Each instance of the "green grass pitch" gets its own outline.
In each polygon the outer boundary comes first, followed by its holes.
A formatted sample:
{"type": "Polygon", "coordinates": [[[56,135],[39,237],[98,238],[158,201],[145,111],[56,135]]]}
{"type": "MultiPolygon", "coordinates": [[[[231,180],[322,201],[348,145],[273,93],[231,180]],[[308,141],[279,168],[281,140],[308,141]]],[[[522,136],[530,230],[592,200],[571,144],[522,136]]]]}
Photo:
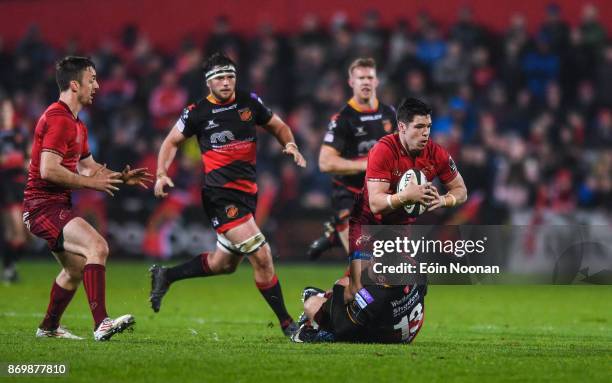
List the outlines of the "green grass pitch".
{"type": "MultiPolygon", "coordinates": [[[[111,262],[107,270],[107,306],[111,315],[132,313],[136,318],[135,332],[116,335],[110,342],[97,343],[92,340],[91,317],[81,287],[61,322],[78,335],[88,337],[84,342],[34,338],[34,333],[46,306],[51,282],[59,268],[52,262],[25,262],[20,265],[22,281],[16,285],[0,287],[0,362],[68,362],[70,373],[64,378],[0,377],[0,381],[140,382],[357,382],[542,381],[561,382],[612,381],[612,286],[431,286],[427,297],[424,327],[412,345],[320,344],[292,344],[282,336],[274,316],[254,286],[250,265],[244,262],[235,275],[182,281],[173,286],[164,300],[160,314],[153,314],[147,301],[149,289],[148,264],[111,262]]],[[[328,287],[343,271],[341,266],[281,265],[277,269],[289,310],[296,318],[300,311],[300,292],[304,285],[328,287]]]]}

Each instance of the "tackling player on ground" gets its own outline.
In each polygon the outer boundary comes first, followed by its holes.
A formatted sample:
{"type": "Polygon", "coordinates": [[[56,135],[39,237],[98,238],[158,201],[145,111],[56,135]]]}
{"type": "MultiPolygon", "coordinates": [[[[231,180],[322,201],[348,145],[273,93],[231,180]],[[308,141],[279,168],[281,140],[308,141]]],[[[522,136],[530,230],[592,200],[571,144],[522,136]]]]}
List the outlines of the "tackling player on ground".
{"type": "Polygon", "coordinates": [[[313,242],[308,249],[307,255],[312,259],[316,259],[326,250],[340,243],[348,254],[348,218],[358,195],[363,188],[368,152],[381,137],[396,131],[396,120],[394,107],[379,102],[376,95],[376,89],[379,83],[376,71],[376,64],[373,58],[358,58],[350,64],[348,71],[348,82],[354,95],[341,110],[331,118],[319,155],[319,166],[321,171],[332,174],[332,204],[335,214],[331,222],[324,222],[324,235],[313,242]]]}
{"type": "Polygon", "coordinates": [[[412,223],[415,219],[408,216],[402,206],[417,202],[429,206],[429,211],[444,207],[451,207],[464,202],[467,197],[467,190],[461,176],[448,152],[429,138],[431,127],[431,108],[417,99],[407,99],[402,102],[397,111],[398,133],[386,136],[379,141],[370,152],[366,173],[366,183],[361,197],[351,215],[350,222],[350,276],[339,280],[331,291],[327,292],[314,288],[306,288],[303,295],[305,316],[300,320],[301,328],[291,339],[297,342],[328,341],[389,342],[411,342],[421,328],[424,316],[424,300],[427,285],[408,285],[392,286],[377,284],[363,285],[361,275],[370,255],[360,251],[360,243],[368,240],[361,233],[362,225],[403,225],[412,223]],[[430,182],[437,176],[449,192],[441,196],[431,182],[421,185],[411,184],[396,194],[397,184],[404,173],[411,168],[420,169],[430,182]]]}
{"type": "Polygon", "coordinates": [[[200,145],[205,176],[202,191],[203,208],[217,234],[217,247],[215,251],[202,253],[191,260],[169,269],[155,265],[151,268],[152,286],[150,300],[154,311],[159,312],[162,299],[173,282],[188,278],[233,273],[245,256],[253,265],[255,284],[278,318],[283,331],[288,337],[298,328],[285,308],[280,284],[275,272],[270,248],[254,219],[257,200],[256,169],[256,126],[261,126],[276,137],[286,153],[292,157],[298,166],[305,167],[306,163],[294,141],[290,128],[275,114],[267,108],[256,94],[236,90],[236,65],[226,56],[217,53],[209,57],[204,66],[206,84],[210,94],[196,103],[187,107],[162,144],[158,157],[157,181],[155,185],[155,196],[166,197],[165,187],[174,185],[167,173],[179,146],[188,138],[195,135],[200,145]]]}
{"type": "Polygon", "coordinates": [[[99,88],[94,64],[89,58],[69,56],[58,62],[56,69],[56,79],[60,93],[59,100],[48,107],[36,125],[27,182],[24,194],[23,209],[23,220],[27,228],[35,235],[46,240],[51,251],[63,268],[52,285],[49,303],[46,314],[36,333],[37,337],[81,339],[60,326],[60,319],[82,280],[94,321],[94,339],[98,341],[108,340],[115,334],[134,325],[134,318],[128,314],[112,320],[107,313],[105,299],[105,266],[109,253],[107,242],[91,225],[72,211],[71,189],[87,188],[113,194],[119,184],[146,186],[145,182],[152,181],[145,168],[130,170],[129,165],[121,172],[113,172],[94,160],[88,146],[87,128],[77,115],[82,108],[92,104],[95,93],[99,88]]]}

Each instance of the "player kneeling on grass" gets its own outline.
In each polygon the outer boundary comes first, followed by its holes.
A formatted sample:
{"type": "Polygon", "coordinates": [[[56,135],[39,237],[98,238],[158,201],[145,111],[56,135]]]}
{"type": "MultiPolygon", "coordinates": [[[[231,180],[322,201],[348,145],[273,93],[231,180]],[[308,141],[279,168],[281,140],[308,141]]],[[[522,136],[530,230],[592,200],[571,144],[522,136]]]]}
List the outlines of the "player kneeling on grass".
{"type": "Polygon", "coordinates": [[[428,212],[443,207],[451,207],[464,202],[467,197],[467,190],[454,162],[446,150],[429,139],[431,127],[431,108],[417,99],[410,98],[403,101],[397,111],[398,133],[385,136],[369,151],[366,174],[366,182],[349,219],[350,275],[337,282],[332,291],[328,292],[313,288],[306,288],[303,295],[304,314],[300,320],[301,327],[291,339],[296,342],[309,342],[329,340],[371,342],[411,342],[417,334],[423,322],[426,285],[413,284],[409,285],[363,284],[362,275],[370,263],[368,253],[361,250],[368,236],[362,234],[362,227],[368,225],[408,225],[416,220],[403,207],[416,203],[428,206],[428,212]],[[427,182],[421,184],[411,183],[398,192],[398,184],[404,173],[411,169],[418,169],[426,176],[427,182]],[[431,182],[437,176],[449,192],[441,196],[431,182]]]}
{"type": "Polygon", "coordinates": [[[37,337],[81,339],[60,326],[60,318],[73,297],[79,284],[83,282],[94,321],[94,339],[98,341],[108,340],[115,334],[121,332],[134,324],[134,318],[128,314],[112,320],[107,313],[105,301],[105,266],[109,253],[107,242],[92,226],[73,212],[71,201],[71,189],[86,188],[105,192],[112,196],[119,184],[138,185],[147,188],[145,182],[153,181],[145,168],[131,170],[128,165],[123,172],[113,172],[94,160],[88,146],[86,125],[79,119],[78,114],[83,107],[92,104],[95,93],[99,87],[93,62],[87,58],[70,56],[63,59],[57,64],[56,77],[60,92],[59,100],[48,107],[36,124],[23,206],[23,221],[31,233],[46,240],[51,251],[63,268],[52,285],[49,303],[46,314],[36,333],[37,337]]]}

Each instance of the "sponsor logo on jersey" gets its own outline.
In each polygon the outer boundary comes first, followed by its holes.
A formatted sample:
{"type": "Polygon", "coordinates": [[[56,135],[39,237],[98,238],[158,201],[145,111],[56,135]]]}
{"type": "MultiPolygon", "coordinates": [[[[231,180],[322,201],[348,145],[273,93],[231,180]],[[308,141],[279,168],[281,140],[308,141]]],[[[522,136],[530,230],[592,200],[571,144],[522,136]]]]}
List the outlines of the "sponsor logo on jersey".
{"type": "Polygon", "coordinates": [[[214,119],[212,119],[208,121],[208,125],[205,128],[205,130],[212,129],[218,127],[219,125],[214,122],[214,119]]]}
{"type": "Polygon", "coordinates": [[[358,305],[361,309],[363,309],[367,306],[367,302],[357,293],[355,296],[355,300],[358,305]]]}
{"type": "Polygon", "coordinates": [[[250,121],[252,118],[252,113],[249,107],[238,110],[238,111],[241,121],[250,121]]]}
{"type": "Polygon", "coordinates": [[[374,115],[368,115],[362,116],[360,117],[360,121],[364,122],[365,121],[372,121],[379,120],[382,118],[382,114],[376,114],[374,115]]]}
{"type": "Polygon", "coordinates": [[[396,177],[400,177],[402,176],[402,172],[398,169],[394,169],[392,172],[392,175],[396,177]]]}
{"type": "Polygon", "coordinates": [[[220,223],[219,218],[217,217],[213,217],[211,221],[213,226],[214,227],[218,227],[220,223]]]}
{"type": "Polygon", "coordinates": [[[358,152],[360,156],[366,155],[369,151],[377,142],[377,140],[367,140],[369,141],[364,141],[359,143],[358,146],[358,152]]]}
{"type": "Polygon", "coordinates": [[[429,164],[427,165],[422,167],[422,169],[420,169],[428,179],[433,178],[435,174],[435,170],[433,165],[429,164]]]}
{"type": "Polygon", "coordinates": [[[182,112],[180,120],[184,123],[187,121],[189,114],[192,108],[190,107],[186,108],[182,112]]]}
{"type": "Polygon", "coordinates": [[[239,210],[236,206],[232,204],[225,207],[226,216],[231,219],[232,219],[238,216],[239,210]]]}
{"type": "Polygon", "coordinates": [[[355,300],[358,305],[361,309],[363,309],[368,306],[367,305],[373,303],[374,299],[364,287],[355,294],[355,300]]]}
{"type": "Polygon", "coordinates": [[[214,114],[222,112],[229,110],[236,109],[238,105],[237,104],[233,104],[233,105],[227,107],[219,108],[212,109],[212,113],[214,114]]]}
{"type": "Polygon", "coordinates": [[[370,304],[375,300],[367,290],[366,288],[363,288],[359,290],[358,293],[368,304],[370,304]]]}
{"type": "Polygon", "coordinates": [[[362,235],[358,237],[355,243],[357,247],[362,247],[369,243],[371,241],[372,237],[369,235],[362,235]]]}
{"type": "Polygon", "coordinates": [[[262,105],[264,105],[264,104],[262,100],[256,93],[252,92],[250,94],[251,98],[255,99],[256,100],[262,105]]]}
{"type": "Polygon", "coordinates": [[[355,136],[364,136],[368,134],[363,126],[358,126],[354,129],[358,130],[355,132],[355,136]]]}
{"type": "Polygon", "coordinates": [[[29,216],[29,212],[24,212],[22,216],[22,219],[27,229],[29,230],[31,229],[30,226],[29,216]]]}
{"type": "Polygon", "coordinates": [[[221,144],[229,142],[235,140],[235,138],[232,132],[227,130],[224,131],[211,134],[210,138],[211,144],[221,144]]]}
{"type": "Polygon", "coordinates": [[[449,168],[451,169],[452,173],[456,173],[457,171],[457,167],[454,161],[450,155],[449,156],[449,168]]]}

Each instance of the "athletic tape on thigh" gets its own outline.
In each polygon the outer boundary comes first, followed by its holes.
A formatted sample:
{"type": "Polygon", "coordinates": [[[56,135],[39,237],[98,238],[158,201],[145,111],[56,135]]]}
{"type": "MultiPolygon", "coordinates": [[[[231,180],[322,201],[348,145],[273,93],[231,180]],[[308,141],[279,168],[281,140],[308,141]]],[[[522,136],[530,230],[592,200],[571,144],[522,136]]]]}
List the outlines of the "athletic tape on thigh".
{"type": "Polygon", "coordinates": [[[253,253],[263,246],[266,242],[265,236],[261,233],[258,233],[244,241],[240,243],[236,244],[232,243],[229,239],[222,234],[218,234],[217,238],[218,240],[218,244],[224,248],[235,254],[244,255],[249,255],[253,253]]]}

